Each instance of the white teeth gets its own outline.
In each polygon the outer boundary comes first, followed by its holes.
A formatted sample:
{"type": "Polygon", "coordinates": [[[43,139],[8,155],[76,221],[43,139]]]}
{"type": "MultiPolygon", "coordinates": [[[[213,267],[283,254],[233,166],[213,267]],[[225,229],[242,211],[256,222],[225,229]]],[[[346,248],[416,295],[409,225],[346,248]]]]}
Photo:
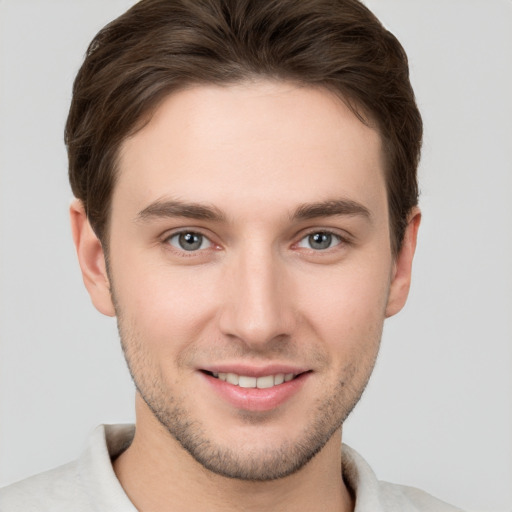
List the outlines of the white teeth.
{"type": "Polygon", "coordinates": [[[274,376],[274,385],[278,385],[283,383],[284,381],[284,374],[278,374],[274,376]]]}
{"type": "Polygon", "coordinates": [[[255,388],[257,383],[257,378],[255,377],[243,376],[239,376],[239,381],[238,385],[243,388],[255,388]]]}
{"type": "Polygon", "coordinates": [[[274,386],[274,376],[270,375],[271,376],[265,376],[257,378],[256,387],[262,389],[269,388],[274,386]]]}
{"type": "Polygon", "coordinates": [[[239,383],[239,376],[233,373],[228,373],[227,376],[226,381],[231,384],[236,385],[240,384],[239,383]]]}
{"type": "Polygon", "coordinates": [[[233,385],[237,385],[243,388],[253,388],[266,389],[292,380],[297,375],[292,373],[284,374],[269,375],[260,377],[255,377],[239,375],[232,373],[212,372],[212,375],[220,380],[225,381],[233,385]]]}

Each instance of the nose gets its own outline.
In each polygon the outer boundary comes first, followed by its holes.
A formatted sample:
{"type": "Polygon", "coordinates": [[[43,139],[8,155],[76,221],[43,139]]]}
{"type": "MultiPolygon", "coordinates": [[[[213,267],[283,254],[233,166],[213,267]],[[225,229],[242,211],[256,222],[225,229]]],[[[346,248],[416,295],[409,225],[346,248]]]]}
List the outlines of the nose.
{"type": "Polygon", "coordinates": [[[231,257],[225,270],[223,288],[223,305],[219,322],[221,332],[226,336],[240,340],[251,350],[260,351],[267,350],[272,343],[288,339],[292,335],[296,322],[296,316],[293,305],[293,287],[286,265],[279,256],[269,248],[247,247],[231,257]]]}

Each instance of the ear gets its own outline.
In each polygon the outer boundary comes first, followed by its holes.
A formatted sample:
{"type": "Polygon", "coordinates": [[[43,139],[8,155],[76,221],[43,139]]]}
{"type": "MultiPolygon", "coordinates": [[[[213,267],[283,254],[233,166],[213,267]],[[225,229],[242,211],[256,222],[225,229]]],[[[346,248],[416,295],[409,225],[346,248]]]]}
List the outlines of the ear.
{"type": "Polygon", "coordinates": [[[72,234],[82,274],[83,280],[93,303],[97,310],[108,316],[115,316],[115,311],[111,296],[110,288],[110,284],[107,273],[104,252],[100,241],[94,232],[87,218],[83,204],[80,200],[74,200],[70,207],[70,215],[72,234]]]}
{"type": "Polygon", "coordinates": [[[416,207],[411,211],[405,233],[402,245],[400,250],[396,257],[391,278],[390,290],[386,310],[386,317],[392,316],[399,312],[405,304],[407,299],[410,287],[412,266],[413,259],[416,247],[417,235],[421,219],[421,211],[416,207]]]}

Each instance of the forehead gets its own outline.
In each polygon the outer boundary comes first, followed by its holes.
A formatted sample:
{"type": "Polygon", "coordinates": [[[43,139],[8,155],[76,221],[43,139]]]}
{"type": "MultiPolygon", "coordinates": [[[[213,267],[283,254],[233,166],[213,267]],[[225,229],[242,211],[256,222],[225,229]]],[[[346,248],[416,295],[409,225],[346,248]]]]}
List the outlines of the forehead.
{"type": "Polygon", "coordinates": [[[147,203],[164,196],[218,204],[224,209],[235,208],[239,211],[253,207],[256,200],[262,206],[279,204],[293,208],[295,202],[332,199],[331,194],[362,202],[380,200],[385,190],[381,141],[378,132],[363,124],[338,97],[326,90],[273,81],[258,81],[226,86],[204,85],[196,86],[171,94],[162,102],[147,125],[123,143],[120,153],[118,179],[113,198],[113,208],[119,199],[129,199],[134,208],[142,209],[147,203]]]}

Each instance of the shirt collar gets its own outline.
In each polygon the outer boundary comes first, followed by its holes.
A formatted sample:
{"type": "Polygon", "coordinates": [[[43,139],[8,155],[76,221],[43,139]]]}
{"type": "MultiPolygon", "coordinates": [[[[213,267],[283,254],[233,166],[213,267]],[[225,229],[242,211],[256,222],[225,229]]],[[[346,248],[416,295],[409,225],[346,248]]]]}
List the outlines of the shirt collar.
{"type": "MultiPolygon", "coordinates": [[[[124,451],[132,442],[135,432],[135,425],[100,425],[91,434],[86,449],[79,461],[79,475],[91,502],[100,510],[107,510],[115,512],[137,512],[118,480],[113,470],[112,461],[124,451]]],[[[369,510],[376,512],[383,510],[379,497],[379,483],[373,471],[365,460],[354,450],[343,443],[342,448],[342,472],[344,481],[355,497],[355,512],[365,512],[369,510]]]]}

